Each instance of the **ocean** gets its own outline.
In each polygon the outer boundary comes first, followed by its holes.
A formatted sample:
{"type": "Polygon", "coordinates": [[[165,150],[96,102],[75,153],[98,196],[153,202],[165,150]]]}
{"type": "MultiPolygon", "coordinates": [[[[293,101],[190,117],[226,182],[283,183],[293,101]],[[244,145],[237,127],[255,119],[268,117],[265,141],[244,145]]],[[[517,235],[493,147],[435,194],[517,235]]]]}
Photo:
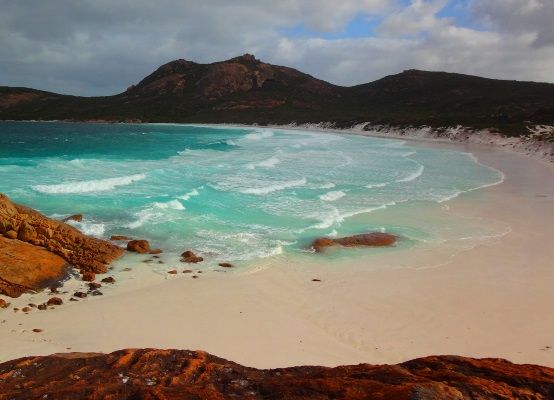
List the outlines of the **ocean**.
{"type": "MultiPolygon", "coordinates": [[[[502,173],[479,163],[471,153],[413,146],[404,141],[343,134],[251,127],[203,126],[164,124],[112,124],[4,122],[0,124],[0,190],[15,201],[32,207],[53,218],[62,218],[71,214],[83,213],[83,222],[70,222],[86,234],[106,239],[115,234],[147,239],[170,258],[190,249],[204,256],[208,266],[224,261],[246,266],[284,254],[306,258],[321,256],[310,252],[310,242],[321,236],[335,237],[374,231],[390,232],[402,237],[394,251],[428,244],[457,243],[462,247],[503,233],[505,227],[461,217],[448,212],[448,200],[503,181],[502,173]]],[[[362,257],[377,249],[331,251],[330,259],[345,257],[362,257]]]]}

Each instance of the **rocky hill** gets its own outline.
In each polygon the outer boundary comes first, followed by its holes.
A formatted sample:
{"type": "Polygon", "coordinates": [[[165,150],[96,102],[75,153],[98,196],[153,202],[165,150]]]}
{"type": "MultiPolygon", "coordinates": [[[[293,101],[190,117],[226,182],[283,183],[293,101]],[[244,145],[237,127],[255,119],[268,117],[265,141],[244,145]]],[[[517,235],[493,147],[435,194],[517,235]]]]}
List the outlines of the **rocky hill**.
{"type": "Polygon", "coordinates": [[[492,128],[509,135],[527,134],[526,126],[543,125],[554,125],[554,84],[496,80],[458,74],[410,70],[369,83],[352,87],[340,87],[320,80],[291,68],[264,63],[250,54],[225,61],[208,64],[200,64],[184,60],[175,60],[162,66],[141,81],[124,92],[113,96],[99,97],[68,96],[25,88],[0,87],[0,120],[60,120],[83,121],[243,123],[272,124],[333,122],[338,126],[350,126],[358,122],[403,126],[424,124],[435,127],[463,125],[474,128],[492,128]]]}
{"type": "Polygon", "coordinates": [[[70,399],[205,399],[353,399],[411,400],[516,399],[554,399],[554,369],[531,365],[517,365],[501,359],[475,359],[451,356],[437,356],[422,358],[396,365],[374,365],[364,364],[332,368],[309,366],[264,370],[250,368],[198,351],[139,349],[129,349],[108,354],[92,353],[75,353],[59,354],[43,357],[28,357],[0,364],[0,399],[33,399],[37,398],[70,399]]]}

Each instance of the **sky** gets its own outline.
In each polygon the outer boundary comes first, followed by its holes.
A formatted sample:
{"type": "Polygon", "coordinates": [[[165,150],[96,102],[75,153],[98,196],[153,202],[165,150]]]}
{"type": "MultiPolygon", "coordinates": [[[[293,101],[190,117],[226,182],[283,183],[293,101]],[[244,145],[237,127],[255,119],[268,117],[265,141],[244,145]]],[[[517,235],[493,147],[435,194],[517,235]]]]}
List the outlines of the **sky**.
{"type": "Polygon", "coordinates": [[[249,52],[265,62],[289,66],[336,84],[348,86],[367,82],[411,68],[455,72],[494,78],[554,82],[554,0],[199,0],[0,0],[0,85],[29,87],[61,93],[90,96],[116,94],[136,83],[164,63],[180,58],[202,63],[225,60],[249,52]]]}

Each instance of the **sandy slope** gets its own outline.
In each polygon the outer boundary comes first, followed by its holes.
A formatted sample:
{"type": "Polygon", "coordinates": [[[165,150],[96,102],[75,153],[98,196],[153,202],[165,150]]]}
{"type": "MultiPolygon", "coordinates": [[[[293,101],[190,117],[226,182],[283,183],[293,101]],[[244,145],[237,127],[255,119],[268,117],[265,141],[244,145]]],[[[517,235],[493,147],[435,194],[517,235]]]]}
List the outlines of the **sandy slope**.
{"type": "MultiPolygon", "coordinates": [[[[498,220],[510,225],[512,231],[500,239],[458,254],[449,260],[439,251],[432,255],[442,267],[422,269],[376,269],[366,264],[326,266],[289,264],[286,257],[274,259],[271,266],[252,273],[233,272],[204,274],[197,280],[184,275],[170,278],[149,274],[147,264],[136,265],[130,275],[136,277],[116,290],[106,290],[105,295],[43,312],[35,311],[27,315],[0,310],[1,361],[21,356],[46,354],[63,351],[108,351],[131,347],[201,349],[249,366],[270,367],[311,364],[393,363],[431,354],[454,354],[477,357],[503,357],[515,362],[554,365],[554,340],[554,167],[520,155],[471,147],[465,149],[473,152],[481,162],[499,169],[507,175],[504,183],[462,196],[447,203],[452,212],[498,220]],[[29,332],[33,328],[43,328],[43,333],[29,332]],[[311,282],[317,277],[323,282],[311,282]]],[[[379,262],[373,257],[367,263],[379,262]]]]}

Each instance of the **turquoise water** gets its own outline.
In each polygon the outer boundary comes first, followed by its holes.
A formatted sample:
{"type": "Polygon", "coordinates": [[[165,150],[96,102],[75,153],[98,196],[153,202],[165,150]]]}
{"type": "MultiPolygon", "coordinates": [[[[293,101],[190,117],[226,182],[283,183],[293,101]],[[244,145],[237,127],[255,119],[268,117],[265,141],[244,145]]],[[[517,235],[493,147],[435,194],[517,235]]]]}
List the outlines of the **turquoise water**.
{"type": "Polygon", "coordinates": [[[402,235],[408,243],[443,240],[453,232],[461,238],[475,232],[475,226],[463,228],[454,220],[421,218],[421,207],[440,209],[440,205],[461,193],[498,182],[503,178],[499,172],[479,164],[469,153],[408,146],[404,141],[322,133],[259,128],[239,128],[152,124],[0,123],[0,190],[16,200],[55,218],[81,212],[86,218],[75,226],[88,234],[104,238],[116,233],[146,239],[172,255],[191,248],[213,261],[249,262],[283,253],[305,253],[308,245],[316,237],[354,234],[376,229],[402,235]],[[403,218],[383,218],[397,214],[403,218]]]}

